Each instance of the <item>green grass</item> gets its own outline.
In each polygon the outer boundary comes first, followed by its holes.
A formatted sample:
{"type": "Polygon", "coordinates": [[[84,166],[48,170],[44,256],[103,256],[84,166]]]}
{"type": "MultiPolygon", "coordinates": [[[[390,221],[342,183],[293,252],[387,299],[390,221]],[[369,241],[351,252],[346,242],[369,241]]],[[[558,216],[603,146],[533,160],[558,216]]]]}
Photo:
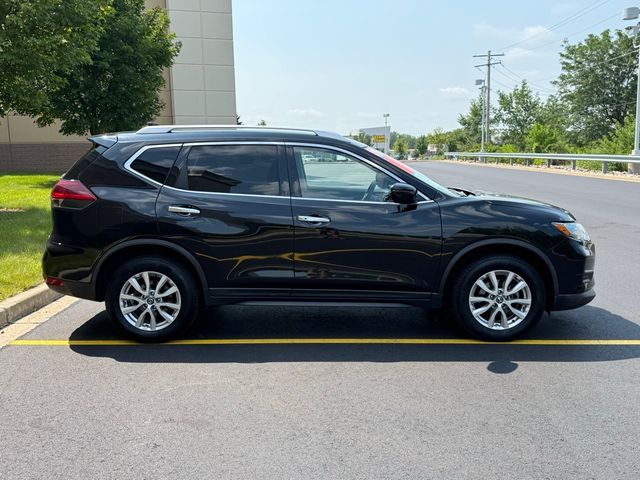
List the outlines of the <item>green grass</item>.
{"type": "Polygon", "coordinates": [[[34,175],[30,174],[12,175],[0,175],[0,301],[42,282],[41,261],[46,239],[51,229],[50,203],[49,196],[51,187],[60,176],[54,175],[34,175]]]}

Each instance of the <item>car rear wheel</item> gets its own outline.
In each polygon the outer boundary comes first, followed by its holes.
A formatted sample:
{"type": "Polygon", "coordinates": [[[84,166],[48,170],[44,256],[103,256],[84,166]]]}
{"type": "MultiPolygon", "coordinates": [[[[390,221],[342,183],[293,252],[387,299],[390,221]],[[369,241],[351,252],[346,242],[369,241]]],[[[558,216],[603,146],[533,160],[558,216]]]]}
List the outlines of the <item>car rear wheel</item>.
{"type": "Polygon", "coordinates": [[[165,258],[148,256],[132,260],[126,263],[115,271],[109,284],[105,299],[107,311],[110,318],[130,336],[137,340],[147,342],[160,342],[172,338],[186,330],[193,322],[199,310],[199,298],[197,285],[188,271],[178,263],[165,258]]]}
{"type": "Polygon", "coordinates": [[[510,256],[497,256],[480,258],[465,267],[454,281],[451,297],[451,307],[454,317],[461,327],[473,336],[487,340],[502,341],[513,339],[537,323],[543,317],[546,298],[546,290],[541,277],[531,265],[518,257],[510,256]]]}

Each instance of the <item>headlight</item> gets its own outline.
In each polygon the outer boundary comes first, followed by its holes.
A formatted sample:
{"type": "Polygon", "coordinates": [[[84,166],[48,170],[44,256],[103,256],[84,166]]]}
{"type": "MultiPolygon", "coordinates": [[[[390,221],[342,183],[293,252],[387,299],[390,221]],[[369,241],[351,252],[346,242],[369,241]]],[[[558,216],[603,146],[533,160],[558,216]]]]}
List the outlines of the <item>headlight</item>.
{"type": "Polygon", "coordinates": [[[554,221],[553,226],[558,230],[565,236],[573,239],[582,243],[590,241],[590,237],[585,229],[581,224],[577,223],[555,223],[554,221]]]}

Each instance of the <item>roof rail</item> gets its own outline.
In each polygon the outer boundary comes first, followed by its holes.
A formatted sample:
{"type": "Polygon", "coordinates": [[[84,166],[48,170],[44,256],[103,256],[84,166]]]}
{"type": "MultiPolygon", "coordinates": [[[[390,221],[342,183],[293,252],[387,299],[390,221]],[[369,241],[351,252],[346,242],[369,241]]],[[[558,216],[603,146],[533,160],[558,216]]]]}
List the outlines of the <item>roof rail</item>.
{"type": "Polygon", "coordinates": [[[309,129],[282,127],[258,126],[234,125],[154,125],[150,126],[146,126],[135,132],[138,134],[160,134],[198,130],[240,130],[244,129],[251,130],[288,131],[304,132],[309,134],[318,135],[316,131],[309,129]]]}

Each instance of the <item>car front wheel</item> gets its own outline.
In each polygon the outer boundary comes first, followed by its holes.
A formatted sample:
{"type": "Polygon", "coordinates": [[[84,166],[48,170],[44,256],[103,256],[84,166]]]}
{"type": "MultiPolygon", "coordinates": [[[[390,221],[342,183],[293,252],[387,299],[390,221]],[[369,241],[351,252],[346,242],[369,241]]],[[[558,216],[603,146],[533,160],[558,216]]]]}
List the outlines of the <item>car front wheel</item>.
{"type": "Polygon", "coordinates": [[[130,336],[137,340],[147,342],[158,342],[170,339],[186,330],[196,318],[199,306],[199,299],[197,286],[191,275],[183,266],[169,259],[148,256],[135,259],[126,263],[116,270],[108,287],[105,300],[109,317],[130,336]]]}
{"type": "Polygon", "coordinates": [[[501,341],[511,340],[536,324],[543,317],[546,298],[546,292],[542,278],[532,266],[521,258],[510,256],[483,257],[471,263],[462,270],[454,282],[451,297],[452,312],[459,325],[472,335],[486,340],[501,341]]]}

